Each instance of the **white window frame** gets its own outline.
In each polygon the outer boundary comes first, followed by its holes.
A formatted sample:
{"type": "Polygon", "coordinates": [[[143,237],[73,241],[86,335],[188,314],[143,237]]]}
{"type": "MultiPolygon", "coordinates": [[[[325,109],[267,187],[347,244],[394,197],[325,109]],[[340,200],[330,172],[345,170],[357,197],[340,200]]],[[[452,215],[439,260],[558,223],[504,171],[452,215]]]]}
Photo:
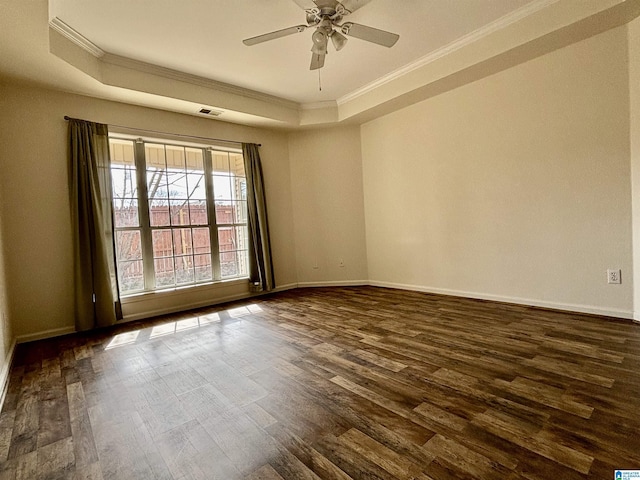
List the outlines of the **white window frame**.
{"type": "MultiPolygon", "coordinates": [[[[137,200],[138,204],[138,226],[124,227],[116,227],[114,222],[114,232],[140,230],[144,284],[144,288],[132,291],[120,292],[122,298],[153,292],[166,291],[218,283],[232,280],[247,279],[249,275],[248,258],[248,224],[245,210],[244,222],[217,223],[214,184],[213,152],[219,152],[243,155],[241,149],[223,146],[177,141],[172,139],[143,137],[117,133],[109,133],[109,139],[133,142],[137,200]],[[201,149],[203,153],[207,217],[207,224],[200,224],[157,226],[151,226],[150,216],[147,177],[147,161],[144,148],[146,143],[159,144],[170,146],[201,149]],[[174,282],[173,286],[156,286],[152,231],[165,229],[171,231],[182,228],[208,228],[209,232],[212,279],[198,281],[194,272],[193,282],[184,283],[174,282]],[[235,249],[239,275],[222,277],[220,257],[222,253],[219,244],[218,229],[226,227],[244,228],[246,242],[245,249],[235,249]],[[244,257],[240,258],[241,252],[245,252],[244,257]],[[241,267],[244,263],[244,273],[241,267]]],[[[116,264],[121,261],[116,250],[116,264]]],[[[166,258],[177,258],[174,251],[172,257],[166,258]]],[[[195,259],[195,251],[190,255],[195,259]]]]}

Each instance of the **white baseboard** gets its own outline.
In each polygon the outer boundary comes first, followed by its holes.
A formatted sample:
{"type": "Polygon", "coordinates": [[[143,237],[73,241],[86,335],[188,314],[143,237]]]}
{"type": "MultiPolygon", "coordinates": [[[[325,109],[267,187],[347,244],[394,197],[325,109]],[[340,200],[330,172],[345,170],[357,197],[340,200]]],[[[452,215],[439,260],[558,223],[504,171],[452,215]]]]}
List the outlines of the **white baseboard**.
{"type": "MultiPolygon", "coordinates": [[[[246,300],[271,293],[275,293],[298,288],[368,286],[391,288],[467,298],[486,300],[520,305],[538,307],[577,313],[593,314],[597,315],[627,319],[640,323],[640,312],[635,312],[617,309],[610,309],[587,305],[567,304],[530,299],[447,289],[424,286],[380,281],[358,280],[348,281],[325,281],[292,283],[279,286],[272,291],[252,294],[242,293],[173,308],[165,308],[127,316],[120,323],[124,323],[187,310],[201,308],[239,300],[246,300]]],[[[54,337],[76,332],[74,326],[60,328],[48,330],[31,334],[17,336],[11,350],[12,356],[16,344],[54,337]]],[[[6,372],[0,372],[0,383],[4,379],[1,375],[6,372]]]]}
{"type": "MultiPolygon", "coordinates": [[[[182,306],[175,308],[170,308],[158,309],[140,314],[128,315],[118,323],[125,323],[133,321],[182,311],[210,306],[233,301],[252,298],[270,293],[276,293],[297,288],[298,283],[292,283],[279,286],[269,292],[263,292],[252,294],[243,293],[200,302],[182,306]]],[[[13,343],[17,344],[24,343],[59,336],[77,332],[74,326],[60,328],[47,330],[29,334],[17,336],[13,343]]]]}
{"type": "Polygon", "coordinates": [[[127,315],[117,323],[119,324],[169,314],[216,305],[222,303],[230,302],[246,298],[248,298],[245,293],[241,293],[204,301],[191,303],[177,307],[169,307],[148,311],[142,313],[127,315]]]}
{"type": "Polygon", "coordinates": [[[16,343],[20,344],[33,341],[65,335],[76,332],[75,326],[69,326],[60,328],[47,330],[30,334],[20,335],[16,337],[16,343]]]}
{"type": "Polygon", "coordinates": [[[117,323],[125,323],[143,319],[195,309],[207,307],[229,302],[253,298],[259,296],[271,293],[275,293],[296,288],[297,284],[293,283],[277,287],[269,292],[249,293],[241,293],[192,303],[175,307],[170,307],[158,309],[137,314],[127,315],[117,323]]]}
{"type": "Polygon", "coordinates": [[[17,343],[15,339],[14,339],[6,356],[4,362],[0,371],[0,411],[2,410],[7,392],[9,384],[10,370],[13,360],[17,343]]]}
{"type": "Polygon", "coordinates": [[[560,310],[569,312],[591,314],[628,319],[633,319],[633,312],[628,310],[612,309],[586,305],[568,304],[531,299],[464,291],[446,289],[415,285],[376,281],[370,281],[368,285],[389,288],[394,288],[421,292],[492,301],[560,310]]]}
{"type": "Polygon", "coordinates": [[[330,281],[308,282],[299,282],[297,285],[298,288],[313,287],[337,287],[360,286],[365,286],[369,285],[369,280],[352,280],[350,281],[330,281]]]}
{"type": "Polygon", "coordinates": [[[283,286],[278,286],[269,292],[264,292],[263,294],[277,293],[280,292],[293,289],[298,288],[298,283],[289,283],[291,284],[281,285],[283,286]]]}

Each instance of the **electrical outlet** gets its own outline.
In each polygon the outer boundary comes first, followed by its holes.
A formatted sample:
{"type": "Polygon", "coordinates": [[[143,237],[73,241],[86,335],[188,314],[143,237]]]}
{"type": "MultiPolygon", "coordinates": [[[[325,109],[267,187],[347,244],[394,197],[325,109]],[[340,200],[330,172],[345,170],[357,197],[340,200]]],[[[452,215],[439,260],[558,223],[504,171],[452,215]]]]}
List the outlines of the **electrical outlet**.
{"type": "Polygon", "coordinates": [[[339,267],[341,267],[341,268],[345,266],[344,260],[341,257],[339,260],[339,267]]]}
{"type": "Polygon", "coordinates": [[[313,269],[319,269],[319,266],[317,260],[318,259],[314,260],[314,262],[312,266],[313,269]]]}
{"type": "Polygon", "coordinates": [[[608,283],[611,284],[621,284],[621,270],[619,269],[608,269],[607,272],[608,283]]]}

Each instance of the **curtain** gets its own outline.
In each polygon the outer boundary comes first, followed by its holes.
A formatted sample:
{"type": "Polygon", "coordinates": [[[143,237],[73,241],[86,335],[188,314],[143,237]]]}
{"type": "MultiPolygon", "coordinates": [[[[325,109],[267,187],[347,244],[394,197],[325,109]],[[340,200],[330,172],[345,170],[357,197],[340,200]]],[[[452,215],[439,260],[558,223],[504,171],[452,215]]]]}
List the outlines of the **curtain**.
{"type": "Polygon", "coordinates": [[[249,274],[253,292],[269,291],[275,288],[275,282],[271,255],[266,204],[261,163],[257,145],[243,143],[242,147],[247,181],[247,199],[249,242],[249,274]]]}
{"type": "Polygon", "coordinates": [[[111,325],[122,316],[115,262],[115,254],[113,230],[113,219],[108,132],[107,125],[69,118],[70,197],[74,240],[75,323],[78,331],[111,325]]]}

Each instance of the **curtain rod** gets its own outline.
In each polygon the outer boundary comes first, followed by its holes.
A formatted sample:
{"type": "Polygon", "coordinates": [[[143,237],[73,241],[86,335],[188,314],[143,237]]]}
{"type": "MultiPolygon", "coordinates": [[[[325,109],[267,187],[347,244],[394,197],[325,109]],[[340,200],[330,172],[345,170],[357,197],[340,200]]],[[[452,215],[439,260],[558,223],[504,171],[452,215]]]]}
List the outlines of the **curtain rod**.
{"type": "MultiPolygon", "coordinates": [[[[229,143],[240,145],[242,145],[243,142],[205,137],[189,135],[169,133],[165,132],[145,129],[136,128],[122,125],[110,124],[110,126],[142,132],[155,134],[175,136],[185,138],[195,139],[229,143]]],[[[83,120],[70,117],[65,115],[63,120],[83,120]]],[[[256,144],[261,148],[262,144],[256,144]]]]}

